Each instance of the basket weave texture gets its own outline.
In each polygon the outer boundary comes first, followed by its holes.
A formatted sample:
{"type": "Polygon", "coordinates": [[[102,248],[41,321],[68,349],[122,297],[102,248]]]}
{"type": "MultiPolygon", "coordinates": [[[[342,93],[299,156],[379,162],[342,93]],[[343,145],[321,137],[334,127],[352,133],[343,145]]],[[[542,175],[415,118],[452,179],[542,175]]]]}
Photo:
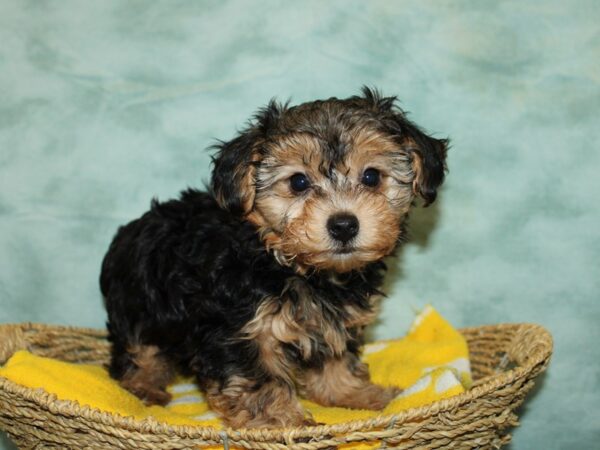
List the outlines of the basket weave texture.
{"type": "MultiPolygon", "coordinates": [[[[542,326],[530,324],[503,324],[462,329],[469,346],[474,385],[469,391],[454,397],[392,415],[382,415],[372,419],[317,426],[280,429],[217,429],[212,427],[172,426],[150,419],[138,420],[104,412],[70,401],[61,400],[41,389],[29,389],[0,376],[0,426],[20,448],[51,449],[80,448],[141,449],[187,449],[211,446],[226,448],[313,450],[353,443],[377,443],[376,448],[419,449],[496,449],[510,441],[509,428],[518,424],[515,411],[534,384],[534,379],[547,367],[552,351],[552,337],[542,326]]],[[[15,351],[26,349],[35,354],[71,362],[106,364],[110,352],[104,330],[28,324],[0,325],[0,364],[4,363],[15,351]]]]}

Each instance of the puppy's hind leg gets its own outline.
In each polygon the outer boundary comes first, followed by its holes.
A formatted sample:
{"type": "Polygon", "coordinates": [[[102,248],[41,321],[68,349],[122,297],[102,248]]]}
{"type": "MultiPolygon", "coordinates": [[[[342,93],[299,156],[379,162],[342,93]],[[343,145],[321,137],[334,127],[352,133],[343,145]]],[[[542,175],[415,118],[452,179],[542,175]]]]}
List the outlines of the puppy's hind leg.
{"type": "Polygon", "coordinates": [[[109,371],[111,376],[119,381],[121,386],[138,397],[148,405],[166,405],[172,397],[165,389],[174,377],[175,373],[171,365],[156,346],[136,344],[123,348],[117,345],[113,345],[113,351],[109,371]]]}
{"type": "Polygon", "coordinates": [[[370,381],[367,366],[358,359],[355,354],[347,353],[343,357],[327,359],[322,368],[309,369],[301,375],[301,393],[307,398],[325,406],[337,406],[355,409],[362,409],[381,410],[402,391],[397,387],[385,387],[374,384],[370,381]]]}

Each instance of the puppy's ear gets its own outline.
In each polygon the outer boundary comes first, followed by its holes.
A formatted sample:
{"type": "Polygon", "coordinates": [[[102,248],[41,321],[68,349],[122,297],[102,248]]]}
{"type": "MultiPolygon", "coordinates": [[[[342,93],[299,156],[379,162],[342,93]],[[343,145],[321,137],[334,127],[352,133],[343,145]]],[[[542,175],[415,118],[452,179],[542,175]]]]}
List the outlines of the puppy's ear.
{"type": "Polygon", "coordinates": [[[425,206],[429,205],[435,201],[437,194],[437,190],[444,180],[446,168],[446,157],[449,140],[445,139],[436,139],[431,137],[424,133],[414,125],[410,124],[407,128],[405,124],[405,129],[408,136],[404,141],[405,148],[411,153],[414,177],[413,184],[413,190],[416,195],[420,195],[425,201],[425,206]]]}
{"type": "Polygon", "coordinates": [[[214,146],[217,151],[213,158],[213,167],[211,183],[212,192],[220,206],[235,215],[244,216],[252,210],[256,191],[255,180],[256,170],[263,156],[263,147],[268,135],[274,126],[285,107],[272,100],[267,106],[259,111],[250,122],[247,128],[241,132],[232,140],[225,142],[221,142],[214,146]]]}
{"type": "Polygon", "coordinates": [[[436,139],[426,134],[416,125],[407,119],[405,114],[396,104],[396,97],[383,97],[377,90],[366,87],[362,87],[363,99],[369,108],[376,111],[382,124],[388,133],[392,134],[400,144],[404,151],[411,156],[414,176],[413,189],[415,195],[420,195],[425,201],[426,207],[436,199],[438,188],[444,180],[446,168],[446,156],[449,143],[448,139],[436,139]]]}
{"type": "Polygon", "coordinates": [[[243,215],[251,210],[254,201],[255,189],[254,184],[255,164],[258,160],[259,148],[261,141],[259,133],[254,128],[249,128],[230,141],[220,143],[215,146],[218,150],[213,159],[213,170],[211,184],[212,191],[217,201],[222,208],[236,215],[243,215]]]}

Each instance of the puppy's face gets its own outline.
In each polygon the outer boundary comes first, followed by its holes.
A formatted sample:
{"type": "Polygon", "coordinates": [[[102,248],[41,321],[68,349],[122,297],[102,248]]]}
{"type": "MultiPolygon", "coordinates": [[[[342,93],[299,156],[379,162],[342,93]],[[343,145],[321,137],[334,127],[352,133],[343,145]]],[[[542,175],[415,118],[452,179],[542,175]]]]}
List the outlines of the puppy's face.
{"type": "Polygon", "coordinates": [[[408,155],[402,154],[392,139],[372,127],[366,126],[355,129],[341,130],[329,139],[302,132],[292,132],[266,144],[267,150],[256,172],[256,192],[253,212],[247,217],[272,235],[269,243],[284,261],[291,261],[302,266],[345,272],[381,258],[393,250],[400,236],[401,223],[411,204],[413,173],[408,155]]]}
{"type": "Polygon", "coordinates": [[[365,89],[364,96],[307,103],[290,108],[272,103],[258,114],[255,123],[234,140],[221,145],[214,162],[213,189],[217,199],[223,207],[255,224],[268,247],[282,264],[291,265],[303,272],[312,269],[342,272],[358,269],[391,253],[403,236],[403,223],[416,194],[421,194],[427,202],[433,201],[444,174],[445,142],[428,137],[406,119],[394,106],[394,98],[381,98],[374,92],[365,89]]]}

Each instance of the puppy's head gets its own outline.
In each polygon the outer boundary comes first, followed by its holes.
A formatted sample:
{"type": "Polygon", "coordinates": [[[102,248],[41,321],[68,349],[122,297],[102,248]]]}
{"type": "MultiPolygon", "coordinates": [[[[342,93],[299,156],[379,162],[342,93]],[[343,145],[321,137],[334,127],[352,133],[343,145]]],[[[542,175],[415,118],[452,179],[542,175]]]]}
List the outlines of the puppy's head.
{"type": "Polygon", "coordinates": [[[382,97],[375,91],[364,88],[362,96],[311,102],[292,107],[273,102],[258,112],[247,128],[231,141],[220,143],[214,161],[212,188],[216,199],[223,208],[255,224],[268,247],[282,264],[291,265],[302,271],[313,269],[343,272],[358,269],[391,253],[403,236],[403,223],[416,195],[420,195],[427,205],[435,200],[437,191],[444,178],[447,141],[431,138],[409,121],[396,105],[394,97],[382,97]]]}

